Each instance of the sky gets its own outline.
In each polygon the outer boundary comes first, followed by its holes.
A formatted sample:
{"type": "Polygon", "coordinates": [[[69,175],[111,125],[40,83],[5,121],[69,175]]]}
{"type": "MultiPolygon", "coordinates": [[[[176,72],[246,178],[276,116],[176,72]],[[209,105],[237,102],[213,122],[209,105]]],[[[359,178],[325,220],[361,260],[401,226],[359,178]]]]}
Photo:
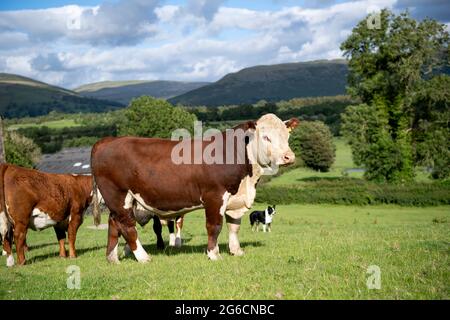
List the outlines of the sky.
{"type": "Polygon", "coordinates": [[[420,19],[431,17],[450,26],[450,1],[446,0],[229,0],[69,0],[34,1],[30,0],[16,1],[0,0],[0,72],[19,74],[62,87],[73,88],[87,83],[110,80],[166,80],[189,81],[215,81],[227,74],[249,66],[326,59],[343,58],[339,46],[351,32],[352,28],[369,13],[385,8],[398,12],[408,9],[413,17],[420,19]]]}

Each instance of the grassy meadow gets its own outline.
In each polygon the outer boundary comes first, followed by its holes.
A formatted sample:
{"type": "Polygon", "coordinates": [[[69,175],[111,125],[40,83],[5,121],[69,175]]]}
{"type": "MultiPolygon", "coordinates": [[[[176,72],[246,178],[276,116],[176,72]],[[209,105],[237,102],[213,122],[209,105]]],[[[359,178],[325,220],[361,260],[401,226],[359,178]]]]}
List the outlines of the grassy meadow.
{"type": "MultiPolygon", "coordinates": [[[[320,179],[329,180],[336,178],[348,177],[349,178],[363,178],[364,172],[359,169],[354,163],[352,157],[351,148],[343,137],[338,137],[333,139],[336,147],[336,157],[331,169],[327,172],[318,172],[305,167],[296,168],[286,172],[279,176],[272,179],[267,185],[275,186],[301,184],[304,182],[311,181],[311,179],[320,180],[320,179]]],[[[431,181],[428,176],[430,175],[421,169],[423,168],[417,168],[415,180],[419,182],[424,182],[431,181]]]]}
{"type": "MultiPolygon", "coordinates": [[[[388,206],[372,206],[368,207],[315,205],[279,205],[271,233],[255,233],[250,230],[248,216],[244,217],[240,237],[242,246],[246,253],[243,257],[231,257],[227,251],[227,231],[225,227],[219,239],[223,260],[215,262],[209,261],[205,255],[206,237],[203,212],[197,211],[187,215],[183,232],[184,243],[181,249],[167,248],[163,251],[157,251],[151,224],[139,229],[140,239],[146,249],[153,256],[149,264],[139,264],[132,258],[122,259],[120,265],[111,265],[106,262],[105,253],[107,230],[92,230],[92,218],[88,216],[78,233],[77,247],[79,255],[77,259],[58,258],[58,247],[53,230],[49,229],[39,232],[29,231],[27,240],[31,250],[27,253],[28,265],[21,267],[6,268],[5,257],[0,257],[0,299],[448,299],[450,295],[450,265],[449,260],[450,208],[445,206],[424,208],[388,206]],[[79,266],[81,273],[81,289],[67,289],[66,284],[67,279],[66,268],[71,265],[79,266]],[[367,268],[371,265],[378,265],[381,271],[381,289],[367,289],[366,282],[368,277],[367,268]]],[[[168,233],[165,227],[163,237],[168,241],[168,233]]],[[[120,254],[125,242],[121,239],[120,254]]],[[[256,209],[263,209],[264,205],[257,205],[256,209]]]]}
{"type": "Polygon", "coordinates": [[[45,121],[41,123],[27,123],[13,124],[9,126],[8,125],[8,130],[14,130],[22,128],[37,127],[41,127],[45,126],[52,129],[59,129],[73,127],[81,126],[81,124],[77,123],[76,123],[75,119],[67,118],[69,119],[65,119],[55,120],[45,121]]]}

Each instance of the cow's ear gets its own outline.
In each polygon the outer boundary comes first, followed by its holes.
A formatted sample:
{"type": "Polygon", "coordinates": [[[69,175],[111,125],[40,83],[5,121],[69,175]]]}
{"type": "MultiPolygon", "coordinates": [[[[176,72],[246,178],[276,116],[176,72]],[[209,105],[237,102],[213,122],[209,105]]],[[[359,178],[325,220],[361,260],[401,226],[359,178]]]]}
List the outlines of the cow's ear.
{"type": "Polygon", "coordinates": [[[300,121],[296,118],[292,118],[283,122],[285,123],[285,124],[289,131],[293,130],[294,129],[299,125],[300,121]]]}

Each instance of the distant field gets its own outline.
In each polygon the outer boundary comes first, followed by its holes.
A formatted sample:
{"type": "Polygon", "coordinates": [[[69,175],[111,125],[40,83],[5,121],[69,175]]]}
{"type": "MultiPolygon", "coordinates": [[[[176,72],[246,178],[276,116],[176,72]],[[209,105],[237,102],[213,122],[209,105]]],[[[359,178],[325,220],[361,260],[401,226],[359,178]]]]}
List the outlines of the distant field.
{"type": "MultiPolygon", "coordinates": [[[[280,205],[274,220],[272,233],[252,233],[246,214],[240,235],[242,246],[246,253],[244,257],[232,257],[227,252],[227,231],[225,226],[219,239],[223,260],[215,262],[208,261],[204,252],[207,240],[204,224],[204,213],[199,211],[186,215],[184,231],[184,246],[180,249],[157,250],[151,225],[138,229],[143,246],[152,254],[153,260],[147,264],[139,264],[132,258],[123,259],[120,265],[109,265],[105,258],[107,230],[94,230],[86,228],[93,223],[90,216],[80,228],[77,243],[79,258],[72,260],[57,257],[58,245],[52,228],[39,232],[29,231],[28,243],[31,249],[27,254],[29,265],[8,269],[5,265],[5,257],[0,257],[0,299],[7,299],[449,299],[450,287],[449,243],[450,223],[450,207],[417,208],[413,207],[379,206],[366,207],[321,205],[280,205]],[[79,266],[81,273],[81,290],[71,290],[66,287],[67,276],[66,268],[71,265],[79,266]],[[369,276],[366,271],[370,265],[379,266],[381,273],[381,289],[369,290],[366,284],[369,276]]],[[[167,229],[164,229],[164,239],[168,238],[167,229]]],[[[118,252],[123,251],[123,238],[118,252]]],[[[264,205],[256,205],[256,209],[263,209],[264,205]]]]}
{"type": "MultiPolygon", "coordinates": [[[[288,185],[302,183],[302,181],[314,178],[339,178],[344,176],[344,171],[351,169],[357,169],[353,171],[346,172],[346,176],[353,178],[362,178],[364,173],[353,163],[351,149],[343,137],[338,137],[333,139],[336,146],[336,160],[329,172],[319,172],[306,168],[298,168],[288,171],[280,176],[272,179],[268,184],[272,186],[283,185],[288,185]]],[[[416,181],[430,181],[428,174],[422,170],[416,169],[416,181]]]]}
{"type": "Polygon", "coordinates": [[[15,124],[8,126],[8,130],[15,130],[20,128],[35,127],[41,127],[46,126],[50,128],[54,128],[59,129],[57,128],[72,127],[81,126],[81,124],[76,123],[74,119],[61,119],[63,120],[58,120],[48,121],[40,123],[33,123],[15,124]]]}

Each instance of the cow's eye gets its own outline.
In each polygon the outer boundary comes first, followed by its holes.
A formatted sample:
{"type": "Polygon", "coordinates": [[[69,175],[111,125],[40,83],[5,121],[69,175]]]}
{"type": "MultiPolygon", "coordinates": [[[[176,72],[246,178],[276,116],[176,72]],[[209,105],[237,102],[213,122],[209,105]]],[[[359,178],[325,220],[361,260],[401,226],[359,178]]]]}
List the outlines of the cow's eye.
{"type": "Polygon", "coordinates": [[[271,142],[271,140],[268,136],[264,135],[266,136],[263,136],[263,139],[266,141],[271,142]]]}

